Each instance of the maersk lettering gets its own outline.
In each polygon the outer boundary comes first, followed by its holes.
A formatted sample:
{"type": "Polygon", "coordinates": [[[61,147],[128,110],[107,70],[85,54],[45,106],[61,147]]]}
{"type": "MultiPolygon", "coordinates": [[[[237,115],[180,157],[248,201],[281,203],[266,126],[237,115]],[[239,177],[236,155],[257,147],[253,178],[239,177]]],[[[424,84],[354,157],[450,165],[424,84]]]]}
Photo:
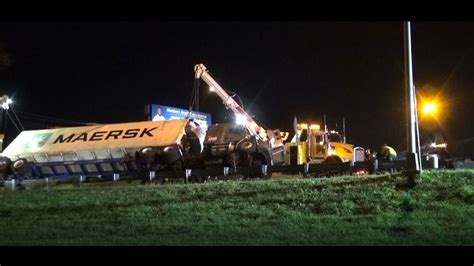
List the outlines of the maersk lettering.
{"type": "Polygon", "coordinates": [[[108,132],[106,131],[97,131],[96,133],[95,131],[89,140],[90,141],[97,141],[101,140],[103,136],[102,135],[108,132]]]}
{"type": "Polygon", "coordinates": [[[123,137],[121,138],[135,138],[140,130],[141,129],[128,129],[125,133],[123,137]]]}
{"type": "Polygon", "coordinates": [[[147,129],[146,127],[140,136],[141,137],[142,137],[146,134],[148,136],[153,137],[153,136],[150,132],[153,130],[157,129],[159,127],[156,127],[152,128],[148,130],[147,129]]]}
{"type": "Polygon", "coordinates": [[[75,135],[76,134],[73,134],[64,139],[63,136],[64,135],[59,135],[55,141],[52,143],[55,144],[58,142],[61,143],[67,142],[70,142],[71,140],[75,135]]]}
{"type": "Polygon", "coordinates": [[[87,133],[83,133],[78,136],[72,141],[70,142],[74,142],[79,140],[86,141],[87,141],[87,133]]]}
{"type": "Polygon", "coordinates": [[[110,138],[110,137],[114,137],[114,139],[118,139],[118,138],[123,132],[123,130],[112,130],[112,132],[111,130],[105,139],[106,140],[110,138]]]}
{"type": "Polygon", "coordinates": [[[81,141],[85,142],[90,141],[98,141],[107,140],[112,137],[115,141],[120,138],[125,139],[140,137],[139,138],[145,137],[143,136],[153,137],[152,131],[159,127],[149,128],[144,128],[143,130],[139,128],[129,129],[124,132],[123,130],[99,131],[92,133],[89,139],[88,133],[82,133],[78,135],[72,134],[66,137],[63,135],[59,135],[54,142],[54,144],[59,143],[72,143],[77,141],[81,141]]]}

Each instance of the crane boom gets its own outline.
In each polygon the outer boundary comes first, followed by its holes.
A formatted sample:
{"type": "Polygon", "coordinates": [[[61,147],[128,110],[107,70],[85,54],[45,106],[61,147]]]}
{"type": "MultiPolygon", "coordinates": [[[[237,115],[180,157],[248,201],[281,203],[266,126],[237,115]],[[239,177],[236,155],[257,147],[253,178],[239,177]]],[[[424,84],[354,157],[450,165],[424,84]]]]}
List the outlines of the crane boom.
{"type": "Polygon", "coordinates": [[[202,64],[197,64],[195,67],[195,78],[197,79],[201,78],[210,86],[210,90],[215,92],[223,101],[223,104],[227,107],[225,108],[231,109],[236,116],[236,118],[240,120],[253,136],[263,141],[267,141],[267,133],[265,129],[257,124],[248,114],[221,86],[212,78],[208,72],[206,67],[202,64]]]}

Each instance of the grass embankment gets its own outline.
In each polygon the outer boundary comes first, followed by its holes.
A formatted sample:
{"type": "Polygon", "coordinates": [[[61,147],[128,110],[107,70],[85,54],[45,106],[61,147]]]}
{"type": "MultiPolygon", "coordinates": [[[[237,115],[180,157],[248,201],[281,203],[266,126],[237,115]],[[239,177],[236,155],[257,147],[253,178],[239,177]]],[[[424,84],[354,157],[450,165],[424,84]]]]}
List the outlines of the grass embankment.
{"type": "Polygon", "coordinates": [[[214,182],[206,184],[132,185],[109,186],[86,184],[82,188],[62,187],[32,191],[0,191],[0,245],[474,245],[474,171],[438,171],[425,173],[417,179],[418,185],[412,189],[398,189],[394,179],[387,177],[340,177],[328,179],[288,179],[276,181],[228,182],[214,182]]]}

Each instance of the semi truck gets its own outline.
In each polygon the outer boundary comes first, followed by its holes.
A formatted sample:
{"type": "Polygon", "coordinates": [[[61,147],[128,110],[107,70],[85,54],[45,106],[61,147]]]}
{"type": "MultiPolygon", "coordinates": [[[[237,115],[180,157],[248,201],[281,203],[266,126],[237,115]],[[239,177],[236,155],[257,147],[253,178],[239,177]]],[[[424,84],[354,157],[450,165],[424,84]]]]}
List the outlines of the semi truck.
{"type": "Polygon", "coordinates": [[[312,163],[339,164],[348,162],[352,163],[365,161],[365,150],[361,147],[355,147],[355,145],[347,143],[346,140],[345,134],[341,134],[337,131],[333,130],[328,130],[326,125],[322,130],[319,124],[309,124],[303,123],[299,124],[295,121],[295,134],[291,141],[285,144],[286,152],[285,163],[289,165],[312,163]]]}
{"type": "Polygon", "coordinates": [[[32,179],[52,177],[57,178],[63,178],[75,176],[111,176],[115,174],[127,175],[167,169],[180,169],[188,167],[191,158],[200,156],[201,146],[199,139],[199,128],[189,118],[180,120],[160,121],[149,121],[88,126],[24,131],[19,134],[0,156],[0,179],[32,179]]]}

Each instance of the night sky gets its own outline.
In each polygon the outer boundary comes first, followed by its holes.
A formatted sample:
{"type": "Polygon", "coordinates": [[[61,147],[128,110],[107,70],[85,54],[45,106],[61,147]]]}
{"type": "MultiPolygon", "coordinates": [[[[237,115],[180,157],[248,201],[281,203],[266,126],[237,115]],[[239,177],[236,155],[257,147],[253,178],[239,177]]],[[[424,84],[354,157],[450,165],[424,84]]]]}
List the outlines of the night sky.
{"type": "MultiPolygon", "coordinates": [[[[188,108],[194,79],[193,66],[198,63],[206,65],[213,77],[225,88],[238,93],[249,113],[269,128],[278,128],[292,132],[293,116],[297,116],[301,122],[321,122],[325,113],[329,127],[341,130],[342,116],[346,116],[346,130],[349,142],[359,146],[377,148],[385,142],[399,150],[406,148],[403,22],[397,22],[182,22],[145,22],[131,21],[109,22],[15,22],[0,22],[0,92],[14,97],[14,106],[26,130],[57,126],[74,126],[80,124],[62,123],[51,118],[80,122],[111,123],[146,120],[145,104],[153,103],[188,108]]],[[[451,143],[473,136],[472,131],[474,71],[474,23],[462,22],[415,22],[412,26],[414,81],[419,93],[425,95],[439,94],[443,102],[442,115],[438,122],[451,143]]],[[[234,121],[233,115],[227,111],[216,95],[209,94],[206,85],[202,81],[200,111],[213,113],[213,122],[234,121]]],[[[7,131],[7,142],[19,133],[10,122],[7,131]]],[[[420,121],[422,129],[431,127],[436,123],[428,119],[420,121]]]]}

